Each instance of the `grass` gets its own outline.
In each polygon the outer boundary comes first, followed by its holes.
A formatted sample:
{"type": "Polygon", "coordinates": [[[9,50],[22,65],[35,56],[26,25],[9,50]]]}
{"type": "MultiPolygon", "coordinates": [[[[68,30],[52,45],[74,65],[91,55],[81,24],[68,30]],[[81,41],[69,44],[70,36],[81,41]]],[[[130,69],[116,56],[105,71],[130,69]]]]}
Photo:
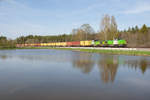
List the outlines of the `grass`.
{"type": "Polygon", "coordinates": [[[6,50],[17,49],[15,47],[0,47],[0,50],[6,50]]]}
{"type": "Polygon", "coordinates": [[[79,51],[84,52],[95,53],[110,54],[124,55],[128,55],[141,56],[150,56],[150,52],[148,51],[142,51],[128,50],[108,50],[104,49],[106,50],[102,49],[89,49],[75,48],[65,48],[61,47],[63,48],[53,47],[27,47],[23,48],[18,48],[21,49],[51,49],[62,50],[66,50],[79,51]]]}
{"type": "Polygon", "coordinates": [[[133,50],[134,51],[129,51],[125,50],[127,51],[123,50],[93,50],[95,49],[91,50],[92,49],[88,50],[90,49],[84,49],[86,50],[83,49],[79,51],[82,51],[94,53],[100,53],[113,54],[124,55],[128,55],[141,56],[150,56],[150,52],[146,51],[135,51],[133,50]]]}

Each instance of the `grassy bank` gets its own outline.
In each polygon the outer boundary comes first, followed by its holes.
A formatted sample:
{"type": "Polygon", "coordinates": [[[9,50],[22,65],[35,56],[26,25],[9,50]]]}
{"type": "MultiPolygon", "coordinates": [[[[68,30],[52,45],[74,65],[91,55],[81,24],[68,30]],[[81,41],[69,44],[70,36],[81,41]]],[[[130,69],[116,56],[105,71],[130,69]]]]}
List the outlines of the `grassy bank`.
{"type": "Polygon", "coordinates": [[[89,49],[81,49],[80,51],[88,52],[95,53],[100,53],[113,54],[124,55],[128,55],[141,56],[150,56],[150,52],[146,51],[135,51],[121,50],[98,50],[94,49],[96,50],[92,49],[93,50],[89,49]]]}
{"type": "Polygon", "coordinates": [[[90,49],[76,48],[63,48],[49,47],[28,47],[24,48],[18,48],[21,49],[50,49],[65,50],[79,51],[83,52],[96,53],[111,54],[126,55],[142,56],[150,56],[150,52],[148,51],[142,51],[128,50],[108,50],[104,49],[106,50],[102,49],[90,49]]]}
{"type": "Polygon", "coordinates": [[[0,47],[0,50],[8,50],[15,49],[19,49],[15,47],[0,47]]]}

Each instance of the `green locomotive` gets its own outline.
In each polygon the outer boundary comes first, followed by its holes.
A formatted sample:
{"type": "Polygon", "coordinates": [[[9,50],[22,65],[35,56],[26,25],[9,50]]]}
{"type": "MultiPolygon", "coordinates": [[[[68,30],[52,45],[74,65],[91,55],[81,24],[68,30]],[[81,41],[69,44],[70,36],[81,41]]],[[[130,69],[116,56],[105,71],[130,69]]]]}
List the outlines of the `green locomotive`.
{"type": "Polygon", "coordinates": [[[99,47],[125,47],[127,44],[126,40],[108,40],[104,41],[94,40],[93,44],[94,42],[94,45],[92,46],[99,47]]]}

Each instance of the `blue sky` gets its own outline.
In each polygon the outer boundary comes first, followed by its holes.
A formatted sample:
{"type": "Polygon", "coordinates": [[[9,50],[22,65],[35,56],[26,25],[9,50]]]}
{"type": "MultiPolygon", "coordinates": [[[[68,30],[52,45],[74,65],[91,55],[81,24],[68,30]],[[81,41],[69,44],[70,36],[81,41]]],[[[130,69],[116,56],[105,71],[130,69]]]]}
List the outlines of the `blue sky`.
{"type": "Polygon", "coordinates": [[[19,36],[24,35],[25,36],[30,34],[37,35],[50,35],[61,34],[65,33],[69,34],[73,28],[77,28],[84,24],[88,23],[89,24],[93,27],[95,31],[98,31],[100,27],[100,21],[103,16],[103,15],[107,14],[115,16],[118,26],[119,29],[126,29],[130,26],[140,25],[139,26],[145,24],[149,26],[150,26],[150,0],[0,0],[0,35],[2,35],[6,36],[10,38],[15,38],[19,36]]]}

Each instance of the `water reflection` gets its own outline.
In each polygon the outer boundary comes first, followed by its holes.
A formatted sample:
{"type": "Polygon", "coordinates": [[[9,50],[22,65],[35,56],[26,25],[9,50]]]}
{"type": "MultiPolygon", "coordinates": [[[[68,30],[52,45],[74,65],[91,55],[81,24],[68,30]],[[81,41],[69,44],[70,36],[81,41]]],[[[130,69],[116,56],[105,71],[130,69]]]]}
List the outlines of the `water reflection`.
{"type": "Polygon", "coordinates": [[[125,57],[121,57],[117,55],[100,55],[94,59],[94,55],[90,53],[78,53],[72,56],[73,58],[72,63],[74,68],[76,68],[80,69],[82,73],[86,74],[91,72],[96,64],[99,70],[101,80],[105,83],[113,83],[115,80],[117,73],[119,67],[128,67],[130,69],[140,69],[143,74],[145,73],[148,68],[150,68],[150,64],[149,60],[143,58],[146,58],[144,57],[139,57],[139,58],[134,60],[124,58],[125,57]]]}
{"type": "Polygon", "coordinates": [[[0,51],[0,100],[93,100],[97,100],[101,98],[103,100],[133,100],[131,99],[140,100],[149,100],[150,96],[150,77],[150,57],[134,56],[112,55],[107,55],[88,53],[68,51],[58,50],[41,50],[20,50],[0,51]]]}
{"type": "Polygon", "coordinates": [[[150,68],[150,61],[146,59],[142,58],[143,59],[133,60],[127,60],[125,61],[125,65],[127,65],[129,69],[130,68],[135,69],[135,70],[140,69],[143,74],[145,73],[148,68],[150,68]]]}
{"type": "Polygon", "coordinates": [[[6,52],[0,51],[0,58],[1,60],[5,60],[9,59],[9,60],[13,59],[17,59],[30,61],[34,62],[32,61],[39,61],[54,62],[58,62],[63,63],[68,61],[68,57],[69,59],[71,55],[70,52],[64,52],[66,51],[62,52],[58,52],[54,50],[40,50],[36,52],[33,51],[35,50],[19,50],[15,51],[10,51],[6,52]]]}
{"type": "Polygon", "coordinates": [[[47,62],[51,64],[52,62],[59,63],[71,63],[73,67],[73,68],[78,69],[84,74],[89,74],[95,68],[93,67],[97,67],[99,71],[98,70],[101,80],[105,83],[113,83],[117,74],[118,68],[121,67],[126,67],[132,70],[134,69],[136,70],[140,70],[142,74],[146,74],[145,73],[148,68],[150,68],[150,63],[149,58],[145,57],[136,57],[131,59],[127,59],[131,57],[127,56],[109,55],[104,55],[89,53],[77,52],[53,50],[52,51],[48,50],[39,50],[23,51],[19,50],[21,51],[15,51],[9,52],[11,51],[3,52],[1,50],[0,55],[0,60],[8,60],[14,59],[27,60],[31,62],[32,61],[43,61],[47,62]]]}
{"type": "Polygon", "coordinates": [[[82,72],[86,74],[92,71],[92,70],[94,66],[94,60],[92,58],[92,54],[88,53],[77,53],[79,54],[75,54],[73,57],[73,60],[72,61],[73,67],[80,69],[81,71],[82,72]]]}
{"type": "Polygon", "coordinates": [[[0,55],[0,59],[4,60],[7,59],[8,56],[4,55],[0,55]]]}
{"type": "Polygon", "coordinates": [[[100,74],[101,80],[105,83],[113,82],[115,79],[115,78],[117,71],[119,63],[118,58],[119,60],[118,56],[100,56],[99,59],[95,58],[97,59],[92,58],[93,54],[89,53],[79,53],[73,56],[73,58],[74,58],[72,62],[74,67],[80,69],[81,71],[82,72],[86,74],[91,72],[95,64],[99,65],[98,66],[98,67],[100,74]]]}
{"type": "Polygon", "coordinates": [[[101,80],[105,83],[114,82],[116,74],[117,74],[118,65],[120,64],[118,64],[119,62],[118,58],[119,60],[118,56],[103,56],[99,59],[98,66],[101,76],[100,74],[101,78],[101,80]]]}

